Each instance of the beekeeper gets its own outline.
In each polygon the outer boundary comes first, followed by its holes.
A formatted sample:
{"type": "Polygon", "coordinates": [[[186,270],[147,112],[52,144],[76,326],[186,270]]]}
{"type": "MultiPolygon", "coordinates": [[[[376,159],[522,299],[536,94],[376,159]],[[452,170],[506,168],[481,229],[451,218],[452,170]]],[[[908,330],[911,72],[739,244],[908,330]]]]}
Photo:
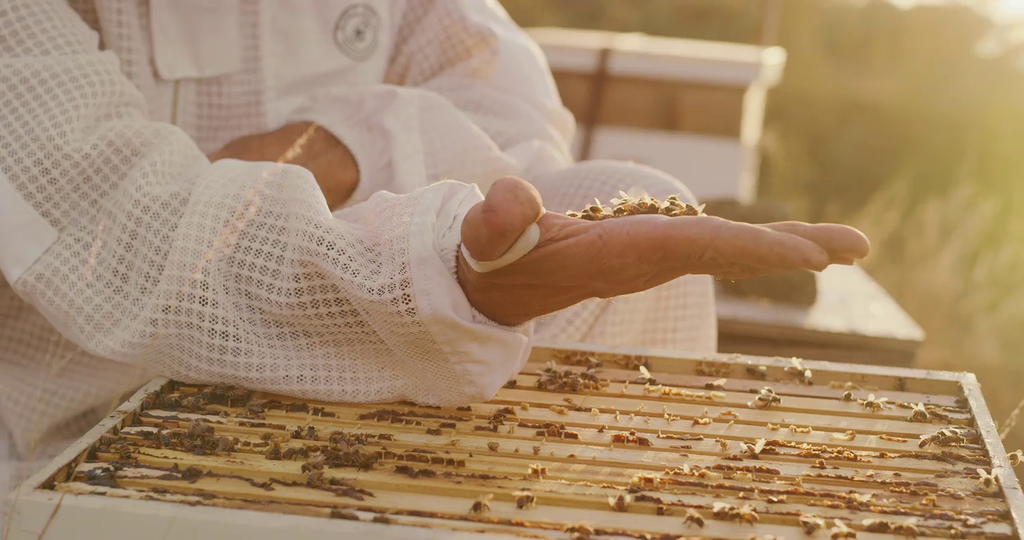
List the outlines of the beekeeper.
{"type": "Polygon", "coordinates": [[[400,400],[446,406],[487,399],[524,365],[533,337],[713,352],[716,336],[711,275],[737,277],[850,262],[868,251],[864,237],[848,227],[791,223],[755,227],[712,218],[639,217],[599,222],[576,221],[558,213],[633,187],[659,197],[686,191],[676,180],[650,168],[606,161],[573,165],[568,147],[575,128],[539,51],[493,0],[333,0],[274,2],[235,0],[0,0],[0,285],[0,418],[18,479],[51,457],[154,373],[192,382],[220,382],[319,400],[366,402],[400,400]]]}

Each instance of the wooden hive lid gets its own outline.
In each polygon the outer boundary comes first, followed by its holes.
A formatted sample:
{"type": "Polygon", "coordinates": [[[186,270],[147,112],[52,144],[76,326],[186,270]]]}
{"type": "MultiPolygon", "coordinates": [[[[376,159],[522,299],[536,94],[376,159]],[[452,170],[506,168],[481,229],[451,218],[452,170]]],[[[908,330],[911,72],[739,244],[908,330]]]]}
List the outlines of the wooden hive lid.
{"type": "Polygon", "coordinates": [[[744,44],[652,36],[640,33],[621,33],[593,30],[545,27],[527,29],[528,33],[540,46],[553,70],[564,72],[589,73],[597,69],[601,49],[610,49],[607,68],[610,75],[617,76],[743,87],[756,83],[772,87],[781,80],[787,57],[786,51],[780,47],[766,47],[744,44]]]}

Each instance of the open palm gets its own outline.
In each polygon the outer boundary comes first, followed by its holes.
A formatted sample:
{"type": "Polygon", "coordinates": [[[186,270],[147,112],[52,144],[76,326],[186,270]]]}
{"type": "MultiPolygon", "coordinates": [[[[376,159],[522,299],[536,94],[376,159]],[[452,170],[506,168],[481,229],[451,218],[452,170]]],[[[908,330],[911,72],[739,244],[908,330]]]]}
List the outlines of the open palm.
{"type": "Polygon", "coordinates": [[[788,222],[754,225],[712,217],[674,217],[646,215],[600,221],[584,221],[553,213],[543,213],[540,195],[525,181],[509,178],[493,184],[485,200],[472,208],[463,223],[463,241],[473,258],[484,261],[499,258],[528,226],[536,220],[542,233],[536,247],[513,264],[489,273],[477,273],[460,259],[458,280],[472,305],[482,313],[499,324],[515,325],[568,307],[589,298],[607,298],[646,290],[688,274],[705,274],[727,279],[741,279],[796,269],[821,270],[831,264],[848,264],[867,255],[870,243],[860,231],[843,225],[788,222]]]}

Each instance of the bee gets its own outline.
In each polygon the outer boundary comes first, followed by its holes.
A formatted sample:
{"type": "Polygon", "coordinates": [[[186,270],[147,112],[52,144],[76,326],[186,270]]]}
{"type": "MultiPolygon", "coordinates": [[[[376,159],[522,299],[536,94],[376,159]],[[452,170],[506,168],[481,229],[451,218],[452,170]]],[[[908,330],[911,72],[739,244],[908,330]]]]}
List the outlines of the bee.
{"type": "Polygon", "coordinates": [[[998,478],[994,474],[995,471],[990,472],[979,468],[975,470],[980,476],[978,483],[979,486],[986,489],[991,489],[995,487],[998,483],[998,478]]]}
{"type": "Polygon", "coordinates": [[[282,460],[293,460],[300,455],[300,451],[305,451],[308,457],[308,451],[303,447],[288,447],[283,451],[282,456],[282,460]]]}
{"type": "Polygon", "coordinates": [[[539,455],[540,452],[542,448],[540,445],[536,445],[532,446],[533,455],[539,455]]]}
{"type": "Polygon", "coordinates": [[[728,380],[724,378],[721,378],[714,381],[707,382],[705,385],[705,389],[710,390],[720,390],[718,391],[724,390],[724,386],[728,380]]]}
{"type": "Polygon", "coordinates": [[[324,474],[323,470],[316,470],[310,472],[306,480],[306,485],[312,487],[321,487],[327,484],[324,474]]]}
{"type": "Polygon", "coordinates": [[[774,405],[781,405],[781,397],[777,395],[771,387],[765,386],[761,390],[756,399],[752,402],[747,403],[748,407],[753,408],[759,408],[766,409],[774,405]]]}
{"type": "Polygon", "coordinates": [[[180,409],[181,407],[182,398],[179,394],[170,395],[164,396],[160,399],[160,406],[167,409],[180,409]]]}
{"type": "Polygon", "coordinates": [[[752,473],[748,472],[735,472],[732,478],[734,481],[743,482],[753,482],[753,477],[752,473]]]}
{"type": "Polygon", "coordinates": [[[322,470],[326,464],[328,460],[327,456],[324,454],[320,454],[308,459],[301,467],[301,472],[306,473],[315,470],[322,470]]]}
{"type": "Polygon", "coordinates": [[[382,458],[382,452],[371,452],[361,456],[360,460],[356,463],[357,470],[369,470],[382,458]]]}
{"type": "Polygon", "coordinates": [[[762,438],[757,441],[752,445],[748,443],[744,443],[744,449],[748,455],[752,459],[759,459],[759,455],[765,447],[766,439],[762,438]]]}
{"type": "Polygon", "coordinates": [[[311,425],[307,427],[303,436],[304,439],[313,441],[317,440],[317,431],[315,426],[311,425]]]}
{"type": "Polygon", "coordinates": [[[195,419],[190,424],[187,434],[188,437],[194,439],[206,435],[214,433],[214,428],[201,419],[195,419]]]}
{"type": "Polygon", "coordinates": [[[705,523],[704,519],[700,513],[692,509],[688,509],[684,517],[683,521],[684,525],[695,525],[700,528],[704,527],[705,523]]]}
{"type": "Polygon", "coordinates": [[[232,403],[240,403],[248,401],[251,398],[252,392],[248,390],[239,387],[229,386],[226,390],[224,395],[227,400],[228,407],[232,407],[232,403]]]}
{"type": "Polygon", "coordinates": [[[786,367],[784,371],[788,374],[795,375],[801,383],[809,386],[813,384],[812,379],[812,371],[803,367],[801,359],[795,358],[790,358],[791,365],[786,367]]]}
{"type": "Polygon", "coordinates": [[[181,400],[181,408],[190,411],[197,411],[201,409],[203,404],[203,400],[198,396],[192,396],[181,400]]]}
{"type": "Polygon", "coordinates": [[[482,514],[490,511],[491,509],[489,502],[493,497],[493,494],[487,494],[476,497],[477,498],[472,505],[469,511],[470,514],[482,514]]]}
{"type": "Polygon", "coordinates": [[[825,519],[812,515],[809,514],[805,515],[800,515],[799,522],[806,535],[812,535],[817,531],[826,527],[825,519]]]}
{"type": "Polygon", "coordinates": [[[851,529],[842,521],[838,519],[834,519],[835,526],[830,531],[830,540],[853,539],[857,539],[857,533],[855,530],[851,529]]]}
{"type": "Polygon", "coordinates": [[[141,411],[145,411],[149,410],[153,408],[157,405],[159,398],[159,392],[155,391],[146,394],[143,399],[140,405],[141,411]]]}
{"type": "Polygon", "coordinates": [[[595,530],[590,526],[586,524],[579,524],[575,525],[567,525],[562,531],[569,535],[569,540],[590,540],[595,533],[595,530]]]}
{"type": "Polygon", "coordinates": [[[916,518],[909,518],[908,520],[902,523],[892,524],[892,533],[901,535],[912,538],[916,538],[919,533],[919,531],[916,518]]]}
{"type": "Polygon", "coordinates": [[[876,398],[874,394],[869,394],[868,399],[859,399],[857,400],[865,410],[869,410],[872,412],[878,412],[883,410],[887,407],[888,398],[876,398]]]}
{"type": "Polygon", "coordinates": [[[609,496],[608,499],[609,506],[615,511],[620,512],[625,512],[633,500],[633,496],[628,494],[619,494],[616,496],[609,496]]]}
{"type": "Polygon", "coordinates": [[[514,495],[517,509],[523,509],[535,506],[537,499],[530,491],[517,491],[512,494],[514,495]]]}
{"type": "Polygon", "coordinates": [[[716,482],[722,479],[722,474],[720,473],[711,471],[706,469],[702,469],[696,474],[701,478],[708,481],[712,482],[716,482]]]}
{"type": "Polygon", "coordinates": [[[487,446],[490,451],[497,451],[499,447],[499,443],[497,442],[492,442],[487,442],[487,446]]]}
{"type": "Polygon", "coordinates": [[[121,459],[125,460],[131,458],[131,446],[124,442],[116,442],[118,443],[111,444],[108,448],[109,452],[117,455],[121,459]]]}
{"type": "Polygon", "coordinates": [[[647,367],[643,365],[639,365],[638,368],[640,372],[640,376],[636,378],[633,382],[637,384],[647,384],[656,385],[657,383],[653,376],[651,374],[647,367]]]}
{"type": "Polygon", "coordinates": [[[280,446],[280,444],[275,442],[271,448],[267,451],[265,459],[270,460],[282,460],[282,452],[280,446]]]}
{"type": "Polygon", "coordinates": [[[1015,467],[1021,463],[1024,459],[1024,450],[1019,449],[1007,455],[1007,457],[1010,465],[1015,467]]]}
{"type": "Polygon", "coordinates": [[[648,488],[655,487],[658,483],[659,479],[658,476],[650,474],[637,474],[632,477],[630,485],[635,488],[648,488]]]}
{"type": "Polygon", "coordinates": [[[738,520],[746,523],[750,525],[760,521],[759,516],[752,505],[746,504],[739,508],[738,512],[739,516],[738,520]]]}
{"type": "Polygon", "coordinates": [[[843,393],[842,397],[842,401],[846,402],[850,402],[854,401],[854,397],[852,392],[848,390],[843,393]]]}
{"type": "MultiPolygon", "coordinates": [[[[547,467],[540,464],[530,464],[528,468],[528,477],[535,477],[539,480],[543,479],[543,476],[547,474],[547,467]]],[[[539,446],[534,448],[539,451],[539,446]]]]}
{"type": "Polygon", "coordinates": [[[747,366],[746,370],[747,374],[752,376],[761,380],[767,380],[767,366],[747,366]]]}

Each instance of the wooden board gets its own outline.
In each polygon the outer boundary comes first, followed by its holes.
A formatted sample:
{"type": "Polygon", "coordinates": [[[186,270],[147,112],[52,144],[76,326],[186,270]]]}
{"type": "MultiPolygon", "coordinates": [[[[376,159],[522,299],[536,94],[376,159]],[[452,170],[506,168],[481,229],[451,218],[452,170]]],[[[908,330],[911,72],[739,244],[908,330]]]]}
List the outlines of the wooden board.
{"type": "Polygon", "coordinates": [[[720,351],[767,356],[790,356],[838,361],[887,365],[910,365],[918,348],[925,339],[924,331],[862,268],[855,266],[832,266],[818,274],[818,297],[815,304],[808,308],[752,299],[738,298],[719,293],[717,302],[720,351]]]}
{"type": "Polygon", "coordinates": [[[383,538],[569,538],[592,529],[591,538],[830,538],[841,521],[860,540],[895,539],[912,532],[921,537],[1019,538],[1024,498],[972,374],[724,355],[691,359],[642,349],[536,346],[527,367],[489,402],[448,409],[403,403],[342,405],[155,380],[18,490],[10,538],[136,538],[147,532],[162,538],[324,538],[332,535],[383,538]],[[964,441],[936,440],[933,435],[950,427],[961,430],[964,441]],[[808,535],[801,523],[822,519],[825,527],[808,535]],[[766,385],[780,401],[757,400],[766,385]],[[994,473],[994,483],[984,486],[980,471],[994,473]],[[925,404],[925,417],[912,418],[917,403],[925,404]]]}

